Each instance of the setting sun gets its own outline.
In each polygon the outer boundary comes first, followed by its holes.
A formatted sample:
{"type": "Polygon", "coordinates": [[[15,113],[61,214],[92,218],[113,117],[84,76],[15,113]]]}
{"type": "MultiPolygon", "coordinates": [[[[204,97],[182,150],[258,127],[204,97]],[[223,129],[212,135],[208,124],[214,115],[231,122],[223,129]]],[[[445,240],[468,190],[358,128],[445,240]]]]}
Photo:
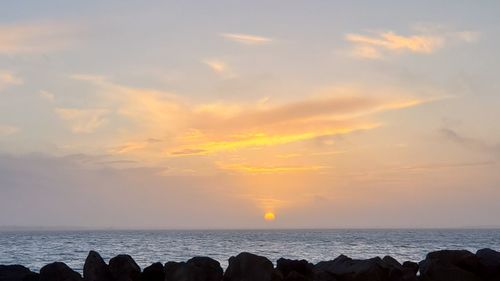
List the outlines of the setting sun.
{"type": "Polygon", "coordinates": [[[275,214],[272,212],[268,212],[264,214],[264,219],[267,221],[274,221],[276,218],[275,214]]]}

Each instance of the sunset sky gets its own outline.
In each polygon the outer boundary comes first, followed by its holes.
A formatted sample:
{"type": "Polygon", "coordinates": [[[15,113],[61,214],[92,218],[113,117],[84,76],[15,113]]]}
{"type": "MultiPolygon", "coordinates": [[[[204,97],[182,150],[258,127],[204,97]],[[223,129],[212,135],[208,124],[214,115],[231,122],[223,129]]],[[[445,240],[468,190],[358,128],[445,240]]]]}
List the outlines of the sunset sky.
{"type": "Polygon", "coordinates": [[[276,1],[225,1],[7,1],[0,3],[0,226],[86,227],[97,228],[225,228],[442,227],[500,226],[500,20],[500,2],[492,1],[276,1]]]}

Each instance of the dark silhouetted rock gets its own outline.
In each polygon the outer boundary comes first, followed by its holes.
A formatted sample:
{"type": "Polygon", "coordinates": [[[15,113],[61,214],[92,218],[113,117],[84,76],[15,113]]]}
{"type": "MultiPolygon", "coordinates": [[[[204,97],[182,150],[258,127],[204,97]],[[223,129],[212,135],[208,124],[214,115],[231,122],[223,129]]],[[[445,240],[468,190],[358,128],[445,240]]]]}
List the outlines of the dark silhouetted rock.
{"type": "Polygon", "coordinates": [[[273,264],[265,257],[245,252],[229,258],[229,265],[224,274],[224,281],[262,281],[281,280],[281,274],[274,270],[273,264]]]}
{"type": "Polygon", "coordinates": [[[314,265],[305,260],[292,260],[283,258],[277,259],[277,265],[276,269],[281,273],[285,280],[293,281],[294,280],[313,280],[314,276],[313,269],[314,269],[314,265]]]}
{"type": "Polygon", "coordinates": [[[314,275],[313,280],[316,281],[338,281],[333,274],[320,269],[315,267],[313,270],[314,275]]]}
{"type": "Polygon", "coordinates": [[[185,262],[169,262],[165,264],[165,281],[221,281],[223,277],[223,270],[221,267],[219,262],[213,259],[206,257],[195,257],[185,262]]]}
{"type": "Polygon", "coordinates": [[[21,265],[0,265],[0,281],[33,281],[38,279],[39,278],[38,274],[32,272],[27,268],[21,265]]]}
{"type": "Polygon", "coordinates": [[[40,276],[39,273],[35,273],[33,272],[25,276],[22,280],[23,281],[38,281],[40,280],[40,276]]]}
{"type": "Polygon", "coordinates": [[[484,279],[493,281],[494,280],[500,280],[500,252],[495,251],[491,249],[485,249],[477,250],[476,255],[478,257],[480,269],[480,274],[484,279]]]}
{"type": "Polygon", "coordinates": [[[389,265],[393,267],[398,268],[402,267],[402,266],[397,260],[390,256],[384,256],[382,259],[382,261],[389,265]]]}
{"type": "Polygon", "coordinates": [[[477,256],[466,250],[441,250],[443,251],[438,251],[427,254],[426,259],[419,264],[420,270],[420,280],[425,281],[441,281],[445,280],[462,281],[478,281],[483,280],[478,276],[479,268],[479,260],[477,256]]]}
{"type": "Polygon", "coordinates": [[[416,275],[419,269],[419,264],[415,262],[409,261],[405,261],[402,265],[405,271],[407,271],[413,274],[414,275],[416,275]]]}
{"type": "Polygon", "coordinates": [[[314,280],[310,277],[306,277],[306,276],[299,273],[295,271],[293,271],[289,273],[287,274],[289,275],[285,275],[287,276],[282,279],[285,281],[310,281],[314,280]]]}
{"type": "Polygon", "coordinates": [[[386,269],[388,270],[388,274],[392,280],[405,281],[413,281],[417,280],[418,264],[416,263],[406,262],[402,265],[397,260],[390,256],[385,256],[382,260],[385,264],[386,269]]]}
{"type": "Polygon", "coordinates": [[[184,262],[167,262],[164,267],[165,281],[184,280],[191,280],[195,278],[192,273],[189,269],[185,268],[189,266],[184,262]]]}
{"type": "Polygon", "coordinates": [[[392,258],[386,256],[385,261],[378,257],[365,260],[355,260],[343,255],[342,255],[331,261],[326,261],[318,263],[315,267],[319,269],[333,274],[337,279],[345,281],[389,281],[402,280],[404,275],[401,264],[392,258]]]}
{"type": "Polygon", "coordinates": [[[164,268],[163,264],[158,262],[157,262],[145,268],[141,274],[141,276],[140,280],[143,281],[162,281],[165,279],[164,268]]]}
{"type": "Polygon", "coordinates": [[[115,281],[140,281],[140,268],[137,264],[132,258],[131,256],[127,255],[119,255],[109,260],[109,268],[111,275],[115,281]]]}
{"type": "Polygon", "coordinates": [[[113,281],[110,271],[108,266],[102,258],[98,253],[94,251],[90,251],[85,261],[83,270],[83,274],[84,280],[89,281],[113,281]]]}
{"type": "Polygon", "coordinates": [[[202,280],[211,281],[218,281],[222,280],[223,276],[223,270],[221,267],[219,262],[211,258],[207,257],[195,257],[187,261],[187,264],[193,265],[203,276],[207,276],[202,280]]]}
{"type": "Polygon", "coordinates": [[[83,279],[80,274],[74,271],[70,268],[64,263],[60,262],[53,262],[55,263],[48,264],[41,268],[40,273],[40,281],[82,281],[83,279]]]}

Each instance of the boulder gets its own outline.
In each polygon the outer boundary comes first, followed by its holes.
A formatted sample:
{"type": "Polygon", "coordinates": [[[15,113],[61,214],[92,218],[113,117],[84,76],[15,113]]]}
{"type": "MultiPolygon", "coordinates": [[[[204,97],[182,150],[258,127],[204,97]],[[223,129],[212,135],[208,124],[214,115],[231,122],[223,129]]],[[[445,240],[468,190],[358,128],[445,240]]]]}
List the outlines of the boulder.
{"type": "Polygon", "coordinates": [[[130,255],[119,255],[109,260],[109,269],[114,281],[140,281],[140,272],[141,272],[140,268],[130,255]]]}
{"type": "Polygon", "coordinates": [[[94,251],[90,251],[85,261],[83,272],[83,276],[84,280],[89,281],[113,281],[110,271],[108,266],[103,259],[98,253],[94,251]]]}
{"type": "Polygon", "coordinates": [[[199,272],[205,277],[204,281],[218,281],[222,280],[223,276],[223,270],[221,267],[219,262],[211,258],[207,257],[194,257],[187,261],[187,264],[193,265],[197,270],[199,272]]]}
{"type": "Polygon", "coordinates": [[[325,271],[315,267],[313,270],[314,277],[313,278],[314,281],[338,281],[335,276],[331,273],[325,271]]]}
{"type": "Polygon", "coordinates": [[[308,277],[295,271],[293,271],[291,272],[283,278],[283,281],[312,281],[314,280],[310,277],[308,277]]]}
{"type": "Polygon", "coordinates": [[[486,248],[476,251],[476,255],[479,261],[479,270],[480,270],[479,274],[486,280],[500,280],[500,252],[495,251],[491,249],[486,248]]]}
{"type": "Polygon", "coordinates": [[[223,271],[221,267],[219,262],[215,260],[208,257],[195,257],[185,262],[169,262],[165,264],[165,281],[221,281],[223,277],[223,271]]]}
{"type": "Polygon", "coordinates": [[[281,258],[277,260],[277,264],[276,269],[281,273],[285,280],[290,280],[288,281],[297,280],[314,280],[314,275],[313,268],[314,270],[314,265],[305,260],[294,260],[281,258]]]}
{"type": "Polygon", "coordinates": [[[40,276],[39,280],[42,281],[82,281],[83,279],[80,274],[74,271],[64,263],[60,262],[55,262],[46,265],[40,269],[40,276]]]}
{"type": "Polygon", "coordinates": [[[410,274],[416,275],[419,269],[419,264],[415,262],[409,261],[404,261],[402,265],[404,271],[407,272],[412,273],[410,274]]]}
{"type": "Polygon", "coordinates": [[[40,276],[39,273],[35,273],[34,272],[30,273],[31,274],[25,276],[22,280],[23,281],[38,281],[40,280],[40,276]]]}
{"type": "Polygon", "coordinates": [[[390,280],[407,281],[417,281],[418,264],[413,262],[405,262],[401,265],[397,260],[390,256],[386,256],[381,260],[386,263],[386,267],[388,268],[390,278],[393,278],[390,280]]]}
{"type": "Polygon", "coordinates": [[[143,281],[163,281],[165,278],[164,267],[162,263],[158,262],[157,262],[145,268],[141,274],[141,276],[140,280],[143,281]]]}
{"type": "Polygon", "coordinates": [[[273,281],[282,279],[281,275],[274,268],[272,262],[265,257],[245,252],[244,252],[230,258],[228,267],[225,271],[223,281],[273,281]]]}
{"type": "Polygon", "coordinates": [[[190,270],[186,268],[187,266],[185,262],[174,262],[170,261],[172,262],[167,262],[164,266],[165,281],[184,280],[191,280],[195,278],[191,275],[193,275],[190,270]]]}
{"type": "Polygon", "coordinates": [[[382,259],[382,261],[389,265],[393,267],[400,268],[403,266],[397,260],[390,256],[384,256],[382,259]]]}
{"type": "Polygon", "coordinates": [[[331,261],[323,261],[315,265],[315,268],[333,274],[337,279],[345,281],[385,281],[402,280],[404,275],[401,264],[395,260],[389,257],[384,258],[386,261],[378,257],[365,260],[355,260],[343,255],[342,255],[331,261]]]}
{"type": "Polygon", "coordinates": [[[21,281],[28,280],[33,281],[38,279],[39,277],[37,273],[32,272],[27,268],[21,265],[0,265],[0,281],[21,281]]]}
{"type": "Polygon", "coordinates": [[[425,281],[440,281],[444,280],[463,281],[479,281],[483,279],[478,275],[479,269],[479,260],[477,256],[466,250],[442,250],[440,251],[432,252],[427,255],[425,260],[419,263],[420,273],[420,280],[425,281]]]}

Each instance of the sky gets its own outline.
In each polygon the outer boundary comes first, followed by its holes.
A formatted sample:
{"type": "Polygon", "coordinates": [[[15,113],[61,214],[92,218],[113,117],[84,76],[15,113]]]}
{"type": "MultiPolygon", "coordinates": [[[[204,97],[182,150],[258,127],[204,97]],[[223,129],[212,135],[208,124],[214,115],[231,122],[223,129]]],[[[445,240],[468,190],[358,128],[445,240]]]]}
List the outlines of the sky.
{"type": "Polygon", "coordinates": [[[500,22],[498,1],[191,1],[92,1],[7,1],[0,3],[0,226],[115,228],[360,228],[481,227],[500,226],[500,129],[497,122],[500,118],[500,22]]]}

